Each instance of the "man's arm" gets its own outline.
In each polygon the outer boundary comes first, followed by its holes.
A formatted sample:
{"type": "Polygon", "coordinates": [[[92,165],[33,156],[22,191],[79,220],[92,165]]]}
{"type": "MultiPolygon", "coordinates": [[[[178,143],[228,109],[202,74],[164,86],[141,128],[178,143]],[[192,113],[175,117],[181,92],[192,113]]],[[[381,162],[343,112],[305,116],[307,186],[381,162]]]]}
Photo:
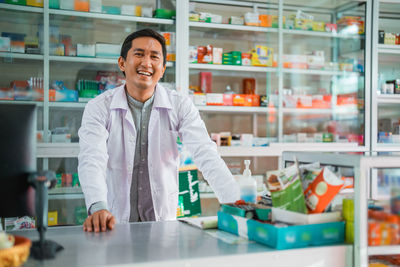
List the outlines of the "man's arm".
{"type": "Polygon", "coordinates": [[[178,114],[180,122],[179,125],[179,133],[182,137],[182,141],[194,158],[194,162],[205,178],[213,189],[220,203],[224,203],[233,202],[239,199],[240,195],[238,185],[224,162],[218,154],[216,145],[209,136],[203,121],[201,119],[198,111],[195,107],[190,99],[186,97],[181,104],[178,114]]]}
{"type": "MultiPolygon", "coordinates": [[[[82,119],[82,124],[79,130],[79,136],[80,152],[78,158],[79,162],[78,169],[80,183],[85,196],[86,205],[88,209],[95,203],[107,203],[106,169],[108,160],[107,146],[108,132],[106,128],[106,124],[108,117],[106,109],[100,106],[97,102],[91,101],[86,106],[82,119]]],[[[98,230],[105,231],[108,225],[111,230],[115,222],[114,218],[105,205],[105,207],[91,213],[85,221],[84,226],[84,231],[91,231],[94,227],[94,231],[98,230]]]]}

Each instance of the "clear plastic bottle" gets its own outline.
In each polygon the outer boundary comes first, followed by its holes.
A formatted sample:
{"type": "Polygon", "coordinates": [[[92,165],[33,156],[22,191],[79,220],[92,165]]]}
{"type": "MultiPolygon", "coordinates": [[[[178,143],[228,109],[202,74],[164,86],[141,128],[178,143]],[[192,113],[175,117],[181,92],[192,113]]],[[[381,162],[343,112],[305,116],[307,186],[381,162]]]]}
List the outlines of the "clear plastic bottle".
{"type": "Polygon", "coordinates": [[[239,180],[240,194],[240,199],[243,200],[248,203],[256,203],[257,189],[257,187],[256,180],[252,178],[250,168],[249,170],[250,160],[246,160],[244,161],[245,165],[245,169],[242,176],[239,180]]]}

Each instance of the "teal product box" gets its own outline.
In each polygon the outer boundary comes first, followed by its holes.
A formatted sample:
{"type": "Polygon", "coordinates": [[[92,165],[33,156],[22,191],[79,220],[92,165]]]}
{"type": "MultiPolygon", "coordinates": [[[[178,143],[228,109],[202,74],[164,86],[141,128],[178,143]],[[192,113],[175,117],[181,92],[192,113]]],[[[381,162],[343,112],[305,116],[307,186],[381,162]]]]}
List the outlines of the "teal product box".
{"type": "Polygon", "coordinates": [[[119,7],[113,6],[104,6],[103,4],[102,9],[102,13],[118,15],[122,14],[121,13],[121,9],[119,7]]]}
{"type": "Polygon", "coordinates": [[[345,222],[335,222],[318,224],[300,225],[287,226],[279,227],[279,225],[274,225],[231,215],[223,212],[218,212],[218,229],[220,229],[235,234],[280,250],[281,249],[301,248],[301,247],[325,245],[331,244],[342,243],[344,242],[345,222]]]}
{"type": "Polygon", "coordinates": [[[238,205],[234,206],[227,204],[222,204],[221,207],[221,211],[228,214],[242,217],[251,218],[257,218],[257,219],[266,221],[271,219],[271,209],[267,207],[262,207],[259,205],[255,205],[257,204],[250,205],[255,207],[254,211],[254,215],[253,213],[245,210],[245,209],[238,207],[238,205]]]}
{"type": "Polygon", "coordinates": [[[49,8],[55,9],[59,9],[60,7],[60,5],[59,0],[49,0],[49,8]]]}

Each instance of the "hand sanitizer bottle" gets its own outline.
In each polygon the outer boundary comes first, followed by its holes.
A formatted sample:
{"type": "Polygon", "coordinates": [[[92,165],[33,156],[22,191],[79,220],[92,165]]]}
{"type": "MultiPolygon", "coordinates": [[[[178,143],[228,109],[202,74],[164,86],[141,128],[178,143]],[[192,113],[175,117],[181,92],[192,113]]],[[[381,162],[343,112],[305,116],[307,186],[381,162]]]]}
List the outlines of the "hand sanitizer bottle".
{"type": "Polygon", "coordinates": [[[256,180],[252,178],[250,168],[249,170],[250,160],[246,160],[244,161],[245,165],[245,169],[242,176],[239,181],[240,191],[240,198],[246,202],[251,203],[256,203],[257,187],[256,180]]]}

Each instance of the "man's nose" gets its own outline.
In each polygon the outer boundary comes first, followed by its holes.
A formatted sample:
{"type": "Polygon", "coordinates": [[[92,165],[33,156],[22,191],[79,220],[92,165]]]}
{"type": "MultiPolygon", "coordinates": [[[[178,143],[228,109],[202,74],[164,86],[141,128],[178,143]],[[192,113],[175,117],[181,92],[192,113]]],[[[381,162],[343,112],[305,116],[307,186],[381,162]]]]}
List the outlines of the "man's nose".
{"type": "Polygon", "coordinates": [[[151,59],[150,55],[146,55],[142,58],[141,65],[146,66],[151,66],[151,59]]]}

